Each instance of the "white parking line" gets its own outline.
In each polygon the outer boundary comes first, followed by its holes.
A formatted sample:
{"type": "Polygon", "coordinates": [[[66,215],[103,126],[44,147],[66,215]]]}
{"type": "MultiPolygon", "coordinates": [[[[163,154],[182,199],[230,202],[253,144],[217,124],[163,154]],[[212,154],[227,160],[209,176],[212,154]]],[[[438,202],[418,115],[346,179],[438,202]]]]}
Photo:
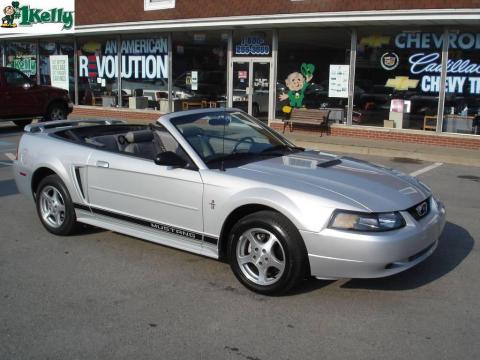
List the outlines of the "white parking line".
{"type": "Polygon", "coordinates": [[[443,163],[436,163],[421,169],[420,169],[411,173],[410,172],[410,176],[415,177],[430,171],[443,165],[443,163]]]}
{"type": "Polygon", "coordinates": [[[11,160],[14,161],[16,157],[14,154],[10,153],[5,153],[5,156],[11,160]]]}

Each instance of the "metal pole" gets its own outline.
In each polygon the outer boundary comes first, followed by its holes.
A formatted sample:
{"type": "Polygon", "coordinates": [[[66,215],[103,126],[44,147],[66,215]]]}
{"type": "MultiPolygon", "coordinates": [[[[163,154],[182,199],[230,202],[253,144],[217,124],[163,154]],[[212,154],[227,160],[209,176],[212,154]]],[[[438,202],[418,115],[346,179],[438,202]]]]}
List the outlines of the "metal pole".
{"type": "Polygon", "coordinates": [[[40,76],[40,57],[39,46],[39,42],[38,38],[35,42],[36,46],[36,79],[37,85],[41,85],[40,76]]]}
{"type": "Polygon", "coordinates": [[[444,117],[444,110],[446,90],[446,85],[447,69],[448,61],[449,39],[449,32],[447,28],[443,31],[443,36],[444,42],[443,40],[442,57],[442,69],[440,83],[439,99],[437,113],[437,124],[436,133],[442,133],[444,117]]]}
{"type": "Polygon", "coordinates": [[[173,48],[172,33],[168,33],[168,77],[167,81],[168,101],[168,111],[173,113],[174,109],[173,96],[173,48]]]}
{"type": "Polygon", "coordinates": [[[117,55],[116,53],[117,59],[117,90],[118,92],[117,97],[117,101],[118,107],[123,107],[122,88],[122,76],[121,72],[122,66],[121,45],[121,36],[119,35],[116,40],[117,42],[117,55]]]}
{"type": "Polygon", "coordinates": [[[229,33],[228,43],[227,56],[227,91],[227,107],[233,107],[233,64],[232,59],[233,53],[232,55],[233,49],[233,33],[231,30],[229,33]]]}
{"type": "Polygon", "coordinates": [[[79,77],[78,70],[78,55],[77,57],[78,47],[77,39],[78,38],[74,37],[74,96],[74,101],[75,105],[79,105],[79,96],[78,89],[79,91],[78,80],[78,75],[79,77]]]}
{"type": "Polygon", "coordinates": [[[273,32],[272,45],[272,59],[270,69],[271,67],[270,78],[270,84],[269,107],[269,111],[268,122],[275,119],[276,115],[276,95],[277,97],[276,90],[277,77],[278,61],[278,30],[274,28],[273,32]]]}
{"type": "Polygon", "coordinates": [[[352,125],[354,101],[355,81],[356,56],[357,48],[357,33],[356,29],[353,29],[351,35],[350,59],[350,66],[349,83],[348,100],[347,123],[347,127],[352,125]]]}

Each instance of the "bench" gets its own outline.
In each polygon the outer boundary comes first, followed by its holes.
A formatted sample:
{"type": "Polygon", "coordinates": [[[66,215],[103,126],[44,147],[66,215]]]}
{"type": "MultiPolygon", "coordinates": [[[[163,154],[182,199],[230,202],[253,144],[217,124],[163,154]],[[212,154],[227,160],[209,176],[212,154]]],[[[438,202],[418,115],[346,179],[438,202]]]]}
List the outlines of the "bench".
{"type": "Polygon", "coordinates": [[[293,130],[293,124],[300,124],[315,125],[319,126],[321,130],[321,135],[325,131],[329,134],[328,116],[329,118],[330,110],[328,109],[310,109],[302,108],[298,109],[296,108],[292,110],[289,118],[284,120],[284,124],[283,133],[288,125],[291,133],[293,130]]]}

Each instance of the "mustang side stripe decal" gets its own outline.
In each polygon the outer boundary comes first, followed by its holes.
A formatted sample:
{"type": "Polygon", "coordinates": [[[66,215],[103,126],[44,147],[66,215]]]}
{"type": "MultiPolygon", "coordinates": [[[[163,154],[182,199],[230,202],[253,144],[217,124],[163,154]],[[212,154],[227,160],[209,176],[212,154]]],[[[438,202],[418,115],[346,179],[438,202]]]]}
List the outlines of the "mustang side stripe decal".
{"type": "Polygon", "coordinates": [[[85,206],[85,205],[75,203],[74,207],[80,210],[91,211],[96,214],[114,218],[120,220],[151,228],[156,230],[186,238],[197,241],[204,241],[209,244],[218,245],[218,239],[210,236],[205,236],[200,233],[194,232],[184,229],[178,228],[164,224],[154,222],[113,212],[97,208],[85,206]]]}
{"type": "Polygon", "coordinates": [[[204,239],[204,242],[215,245],[216,246],[218,242],[218,239],[213,237],[207,236],[205,234],[203,241],[204,239]]]}

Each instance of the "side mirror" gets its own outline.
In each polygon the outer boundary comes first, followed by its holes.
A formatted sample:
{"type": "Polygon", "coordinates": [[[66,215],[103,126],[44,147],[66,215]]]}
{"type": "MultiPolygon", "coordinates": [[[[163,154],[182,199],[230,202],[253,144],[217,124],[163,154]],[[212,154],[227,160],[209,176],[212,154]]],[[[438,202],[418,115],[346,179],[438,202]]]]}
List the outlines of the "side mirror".
{"type": "Polygon", "coordinates": [[[187,163],[184,159],[175,153],[170,151],[165,151],[167,152],[163,152],[156,155],[154,161],[156,165],[173,167],[176,168],[182,168],[186,167],[187,163]]]}

